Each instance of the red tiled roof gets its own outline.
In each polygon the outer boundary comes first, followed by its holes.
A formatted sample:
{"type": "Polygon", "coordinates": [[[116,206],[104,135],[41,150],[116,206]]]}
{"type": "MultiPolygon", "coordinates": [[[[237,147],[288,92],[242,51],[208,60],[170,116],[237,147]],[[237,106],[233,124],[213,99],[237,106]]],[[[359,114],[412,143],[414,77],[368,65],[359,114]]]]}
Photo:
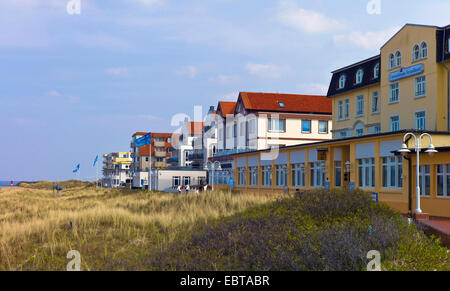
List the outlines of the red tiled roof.
{"type": "Polygon", "coordinates": [[[136,132],[132,137],[140,136],[144,136],[148,134],[148,132],[136,132]]]}
{"type": "Polygon", "coordinates": [[[205,122],[189,122],[188,125],[190,135],[201,135],[203,133],[204,123],[205,122]]]}
{"type": "Polygon", "coordinates": [[[139,152],[140,156],[149,156],[150,149],[150,145],[144,145],[146,146],[139,147],[139,152]]]}
{"type": "Polygon", "coordinates": [[[223,118],[224,116],[224,118],[228,115],[232,115],[234,112],[237,102],[226,102],[220,101],[218,105],[218,107],[217,111],[221,110],[220,111],[223,118]]]}
{"type": "Polygon", "coordinates": [[[313,95],[298,95],[290,94],[268,93],[263,93],[241,92],[240,95],[244,105],[247,110],[264,111],[294,112],[307,113],[332,114],[332,100],[325,96],[313,95]],[[280,107],[280,103],[284,103],[284,108],[280,107]]]}

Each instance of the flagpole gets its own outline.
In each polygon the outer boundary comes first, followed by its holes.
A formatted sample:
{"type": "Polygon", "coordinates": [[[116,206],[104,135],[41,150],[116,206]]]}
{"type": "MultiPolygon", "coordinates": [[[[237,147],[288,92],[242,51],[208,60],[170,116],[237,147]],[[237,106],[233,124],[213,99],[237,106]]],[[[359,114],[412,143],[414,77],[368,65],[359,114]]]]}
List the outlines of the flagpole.
{"type": "MultiPolygon", "coordinates": [[[[152,183],[151,178],[152,172],[151,174],[152,162],[152,142],[151,135],[150,136],[149,153],[149,160],[150,164],[149,167],[148,184],[149,192],[151,192],[151,185],[152,183]]],[[[148,133],[150,134],[152,133],[148,133]]]]}

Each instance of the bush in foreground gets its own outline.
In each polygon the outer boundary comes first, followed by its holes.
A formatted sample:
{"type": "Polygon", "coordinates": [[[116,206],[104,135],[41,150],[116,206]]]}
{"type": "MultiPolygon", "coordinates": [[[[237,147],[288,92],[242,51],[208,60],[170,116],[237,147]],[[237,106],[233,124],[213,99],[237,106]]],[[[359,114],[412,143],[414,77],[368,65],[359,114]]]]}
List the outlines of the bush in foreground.
{"type": "Polygon", "coordinates": [[[199,230],[188,239],[173,243],[166,250],[155,252],[146,264],[157,270],[228,270],[232,271],[255,270],[364,270],[368,264],[367,253],[372,250],[379,250],[388,269],[417,269],[418,262],[413,258],[425,259],[426,255],[436,258],[433,262],[427,261],[427,269],[450,269],[450,256],[446,250],[417,231],[415,227],[411,226],[395,212],[386,206],[374,203],[368,194],[358,191],[324,191],[305,192],[295,199],[283,199],[270,204],[250,209],[242,213],[218,221],[199,230]],[[417,252],[408,253],[412,249],[417,252]]]}

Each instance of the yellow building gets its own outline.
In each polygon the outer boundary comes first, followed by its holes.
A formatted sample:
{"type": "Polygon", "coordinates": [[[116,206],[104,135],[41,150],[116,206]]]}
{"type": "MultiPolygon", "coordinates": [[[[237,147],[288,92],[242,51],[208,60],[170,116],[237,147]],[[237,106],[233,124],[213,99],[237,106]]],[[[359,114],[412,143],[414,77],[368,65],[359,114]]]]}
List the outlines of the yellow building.
{"type": "MultiPolygon", "coordinates": [[[[229,177],[233,177],[237,189],[256,191],[281,191],[287,188],[291,191],[319,188],[359,188],[372,193],[381,201],[404,213],[416,211],[416,162],[414,150],[414,139],[408,138],[405,143],[412,153],[403,156],[398,152],[402,147],[405,134],[412,131],[417,135],[425,133],[430,134],[438,153],[433,156],[420,153],[420,181],[422,210],[433,216],[450,217],[450,95],[449,91],[450,43],[450,26],[445,28],[407,24],[381,48],[380,55],[334,71],[328,94],[333,101],[333,140],[322,142],[233,155],[234,165],[229,171],[229,177]]],[[[225,187],[230,179],[219,179],[217,183],[225,187]]],[[[422,149],[429,146],[429,138],[422,140],[422,149]]]]}
{"type": "Polygon", "coordinates": [[[327,96],[333,99],[333,138],[340,138],[385,132],[391,132],[403,129],[415,129],[437,131],[450,131],[450,101],[450,94],[448,85],[450,61],[449,41],[450,33],[450,27],[444,28],[429,26],[407,24],[382,47],[379,55],[338,70],[334,71],[327,96]]]}

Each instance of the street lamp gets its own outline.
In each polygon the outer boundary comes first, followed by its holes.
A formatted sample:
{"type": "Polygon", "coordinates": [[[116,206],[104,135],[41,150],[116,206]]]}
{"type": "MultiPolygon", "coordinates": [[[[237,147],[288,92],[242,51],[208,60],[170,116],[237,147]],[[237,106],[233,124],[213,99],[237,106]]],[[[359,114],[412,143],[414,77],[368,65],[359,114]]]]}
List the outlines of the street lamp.
{"type": "Polygon", "coordinates": [[[214,191],[214,185],[215,171],[221,171],[221,166],[220,162],[216,161],[214,163],[210,162],[209,161],[205,167],[205,171],[206,170],[210,172],[212,171],[212,191],[214,191]]]}
{"type": "Polygon", "coordinates": [[[417,215],[422,213],[420,201],[421,195],[420,182],[419,184],[420,178],[420,154],[422,147],[422,140],[424,137],[428,137],[430,141],[430,144],[425,152],[432,156],[438,152],[435,148],[432,141],[432,137],[429,133],[424,133],[421,135],[419,137],[412,133],[408,133],[404,135],[402,147],[398,152],[404,156],[405,156],[411,153],[411,151],[408,147],[405,140],[409,137],[413,137],[415,141],[415,149],[417,157],[416,168],[416,202],[417,206],[415,212],[417,215]]]}

